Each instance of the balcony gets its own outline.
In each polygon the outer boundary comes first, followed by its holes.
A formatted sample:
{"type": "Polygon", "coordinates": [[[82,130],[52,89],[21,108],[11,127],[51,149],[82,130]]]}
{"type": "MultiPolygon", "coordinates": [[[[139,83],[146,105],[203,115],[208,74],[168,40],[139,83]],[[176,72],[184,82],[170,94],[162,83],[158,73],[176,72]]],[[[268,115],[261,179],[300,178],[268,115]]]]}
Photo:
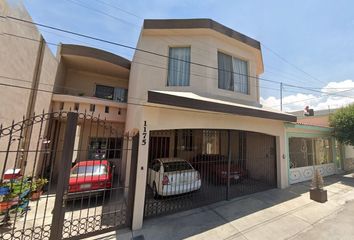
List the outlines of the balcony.
{"type": "Polygon", "coordinates": [[[125,122],[126,117],[127,103],[104,99],[90,96],[82,96],[63,94],[53,94],[52,100],[53,106],[53,111],[69,111],[86,112],[90,113],[94,116],[100,116],[101,119],[106,119],[107,121],[118,122],[125,122]]]}

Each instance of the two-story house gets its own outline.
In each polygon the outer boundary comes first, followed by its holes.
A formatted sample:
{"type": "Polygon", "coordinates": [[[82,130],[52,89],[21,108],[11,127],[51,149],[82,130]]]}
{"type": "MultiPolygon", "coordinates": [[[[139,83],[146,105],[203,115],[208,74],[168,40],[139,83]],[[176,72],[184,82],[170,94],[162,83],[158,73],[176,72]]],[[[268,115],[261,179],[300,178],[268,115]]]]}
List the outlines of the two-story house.
{"type": "MultiPolygon", "coordinates": [[[[109,127],[119,132],[119,135],[123,135],[125,126],[127,107],[127,102],[129,75],[131,62],[129,60],[111,53],[98,49],[77,45],[61,44],[57,51],[58,67],[56,82],[52,99],[52,112],[62,112],[74,111],[104,121],[105,127],[96,122],[93,126],[80,120],[76,130],[75,149],[85,149],[85,151],[75,151],[72,161],[75,162],[91,159],[120,159],[122,155],[123,138],[111,135],[105,128],[109,127]]],[[[58,121],[55,128],[59,129],[57,135],[62,136],[64,130],[63,125],[66,123],[58,121]]],[[[54,173],[60,172],[60,162],[56,161],[54,173]]],[[[59,145],[63,144],[62,139],[59,139],[59,145]]],[[[56,158],[60,159],[60,153],[56,158]]]]}
{"type": "MultiPolygon", "coordinates": [[[[273,188],[283,188],[288,186],[288,161],[286,157],[286,143],[284,122],[296,122],[296,116],[263,108],[259,101],[260,96],[258,76],[264,72],[260,42],[209,19],[166,20],[145,20],[132,61],[102,50],[76,45],[62,44],[58,49],[56,59],[42,46],[42,51],[50,56],[52,65],[42,64],[39,56],[33,86],[27,89],[32,108],[27,108],[28,115],[32,114],[33,110],[45,105],[46,118],[40,117],[37,134],[24,136],[18,129],[18,151],[9,131],[9,140],[3,143],[13,148],[13,160],[5,161],[3,170],[16,167],[20,152],[34,152],[27,157],[31,163],[20,167],[33,177],[46,176],[51,181],[62,171],[63,161],[108,160],[114,159],[120,169],[112,177],[120,179],[110,186],[117,193],[103,209],[109,211],[95,216],[106,221],[129,215],[121,209],[110,207],[125,204],[132,208],[132,229],[141,229],[144,218],[181,211],[273,188]],[[67,121],[66,112],[77,112],[80,116],[76,125],[76,134],[72,159],[64,159],[62,155],[67,121]],[[135,185],[131,181],[132,168],[129,150],[131,142],[122,136],[139,132],[135,185]],[[133,202],[126,204],[124,187],[135,191],[133,202]],[[39,98],[45,89],[47,95],[44,99],[39,98]],[[119,131],[119,135],[112,135],[112,129],[119,131]],[[96,119],[87,124],[86,118],[96,119]],[[19,144],[31,140],[33,144],[19,144]],[[63,118],[56,117],[65,112],[63,118]],[[46,78],[46,73],[53,78],[46,78]]],[[[130,224],[127,216],[121,225],[130,224]]],[[[25,98],[20,102],[28,105],[25,98]]],[[[35,39],[32,44],[40,44],[35,39]]],[[[120,225],[120,220],[112,225],[120,225]]],[[[38,48],[34,45],[31,51],[38,48]]]]}
{"type": "MultiPolygon", "coordinates": [[[[126,131],[139,130],[140,135],[133,222],[133,229],[141,228],[143,218],[202,205],[274,187],[284,188],[288,185],[287,164],[285,157],[285,145],[284,122],[297,121],[295,116],[262,108],[259,99],[259,82],[257,78],[263,71],[261,47],[259,42],[209,19],[184,19],[182,20],[145,20],[131,65],[129,83],[127,118],[125,127],[126,131]],[[151,170],[162,171],[154,168],[155,158],[183,158],[200,170],[202,185],[198,191],[174,198],[156,200],[151,197],[156,190],[157,180],[151,180],[151,170]],[[223,181],[223,175],[230,175],[231,172],[245,179],[231,185],[229,180],[223,181]]],[[[172,187],[173,181],[166,175],[164,185],[172,187]]]]}

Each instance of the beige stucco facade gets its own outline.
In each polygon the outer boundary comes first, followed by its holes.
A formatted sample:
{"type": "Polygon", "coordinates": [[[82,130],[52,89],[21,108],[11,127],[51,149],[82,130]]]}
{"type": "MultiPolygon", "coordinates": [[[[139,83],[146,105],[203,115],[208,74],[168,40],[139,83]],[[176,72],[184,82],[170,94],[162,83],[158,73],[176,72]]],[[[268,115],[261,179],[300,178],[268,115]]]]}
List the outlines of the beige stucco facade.
{"type": "Polygon", "coordinates": [[[249,78],[249,94],[244,94],[221,89],[218,88],[217,52],[220,51],[244,60],[248,62],[250,76],[259,76],[263,71],[260,50],[251,47],[222,35],[211,30],[200,29],[182,30],[143,30],[137,45],[137,49],[144,49],[144,51],[136,51],[134,57],[130,75],[130,79],[134,80],[129,86],[130,93],[129,97],[133,102],[133,98],[137,101],[146,99],[148,89],[171,91],[179,91],[192,92],[203,96],[253,105],[258,105],[259,101],[258,78],[249,78]],[[190,64],[190,86],[181,87],[167,86],[168,62],[168,58],[163,56],[168,56],[169,51],[169,47],[179,47],[182,46],[191,47],[191,61],[202,65],[190,64]],[[139,79],[139,84],[135,84],[136,79],[139,79]],[[154,52],[155,54],[147,53],[146,51],[154,52]]]}
{"type": "Polygon", "coordinates": [[[249,94],[243,94],[218,88],[218,66],[217,53],[220,51],[247,61],[250,76],[257,76],[263,72],[263,64],[260,49],[257,49],[210,29],[157,29],[143,29],[136,48],[158,53],[159,56],[136,50],[132,63],[129,82],[128,110],[127,114],[126,131],[140,130],[140,139],[137,172],[134,208],[132,228],[137,229],[142,227],[144,211],[144,203],[147,175],[149,144],[149,132],[155,130],[186,129],[213,129],[242,130],[267,134],[275,137],[276,143],[277,184],[280,189],[288,186],[288,168],[285,149],[285,130],[283,121],[215,112],[186,108],[176,107],[160,104],[153,104],[148,102],[148,90],[179,92],[191,92],[199,96],[251,106],[260,107],[258,82],[257,78],[249,78],[249,94]],[[169,47],[186,46],[191,48],[191,62],[199,63],[204,66],[190,64],[190,86],[175,87],[167,86],[168,58],[160,56],[168,56],[169,47]]]}
{"type": "MultiPolygon", "coordinates": [[[[273,113],[265,111],[259,103],[259,85],[258,76],[263,73],[262,53],[258,42],[241,34],[224,30],[217,30],[210,28],[155,29],[143,27],[132,62],[102,50],[81,46],[64,44],[59,47],[55,59],[46,46],[42,58],[48,63],[48,67],[42,71],[43,87],[55,92],[47,94],[38,92],[35,109],[42,109],[46,112],[73,111],[90,114],[106,121],[123,134],[128,132],[131,136],[138,132],[140,137],[138,157],[132,229],[140,229],[143,223],[144,207],[149,149],[149,132],[155,130],[200,129],[239,130],[261,133],[274,136],[275,144],[277,187],[282,188],[288,187],[288,162],[286,155],[284,120],[270,117],[273,113]],[[248,66],[248,94],[231,91],[218,88],[218,51],[246,61],[248,66]],[[239,113],[225,113],[222,108],[213,111],[191,106],[181,107],[149,102],[148,91],[159,91],[185,93],[192,93],[208,99],[226,107],[241,108],[239,113]],[[167,86],[168,62],[169,47],[184,47],[190,47],[191,51],[190,78],[190,86],[167,86]],[[108,99],[96,98],[95,91],[97,85],[128,89],[128,103],[118,102],[108,99]],[[94,104],[96,111],[91,111],[94,104]]],[[[22,74],[29,73],[32,80],[35,58],[31,57],[38,51],[38,42],[16,43],[25,46],[31,44],[21,57],[12,61],[17,62],[25,61],[23,70],[15,67],[12,71],[22,74]]],[[[29,93],[22,90],[15,90],[11,94],[4,91],[12,101],[12,108],[20,106],[14,115],[6,118],[21,119],[17,114],[25,112],[29,93]],[[15,99],[12,94],[21,94],[26,97],[15,99]]],[[[88,149],[91,135],[79,122],[75,139],[75,148],[88,149]]],[[[126,168],[124,181],[127,187],[130,177],[130,151],[122,154],[122,167],[126,168]]],[[[87,155],[74,153],[73,161],[86,159],[87,155]]],[[[105,137],[104,130],[99,128],[96,137],[105,137]]],[[[58,135],[60,140],[59,147],[63,144],[62,130],[58,135]]],[[[57,161],[56,172],[60,171],[60,162],[57,161]]],[[[248,143],[249,146],[256,148],[256,143],[248,143]]],[[[5,116],[5,110],[0,112],[0,117],[5,116]]],[[[123,142],[124,148],[132,142],[123,142]]],[[[8,119],[0,119],[6,123],[8,119]]]]}
{"type": "MultiPolygon", "coordinates": [[[[0,83],[5,85],[0,86],[0,100],[1,104],[0,115],[0,123],[5,128],[11,125],[12,121],[17,122],[27,118],[32,117],[34,113],[39,114],[50,110],[52,94],[51,92],[54,87],[57,68],[57,61],[44,41],[36,27],[9,19],[0,19],[0,26],[2,34],[0,38],[0,83]]],[[[0,1],[0,12],[2,16],[8,15],[31,21],[31,19],[24,7],[20,2],[14,1],[9,2],[5,1],[0,1]]],[[[30,149],[36,149],[37,141],[33,140],[41,134],[39,127],[33,127],[24,132],[20,143],[23,148],[30,149]]],[[[31,167],[35,161],[35,157],[31,152],[22,157],[27,161],[28,169],[32,169],[31,167]]],[[[14,167],[16,158],[15,154],[9,154],[6,168],[14,167]]],[[[6,148],[8,143],[5,138],[0,141],[1,150],[6,148]]],[[[10,149],[17,148],[17,142],[11,144],[10,149]]],[[[4,153],[0,153],[0,158],[5,159],[4,153]]],[[[0,161],[0,169],[2,169],[4,162],[0,161]]],[[[25,174],[31,174],[33,170],[28,170],[25,174]]],[[[45,121],[43,128],[46,128],[47,124],[45,121]]]]}
{"type": "MultiPolygon", "coordinates": [[[[276,137],[277,161],[277,180],[279,188],[284,188],[288,186],[288,181],[287,168],[288,170],[287,160],[282,156],[285,156],[285,144],[283,123],[278,121],[255,118],[210,112],[205,112],[191,111],[188,109],[182,109],[162,108],[158,106],[145,106],[135,110],[141,114],[134,116],[141,121],[137,122],[136,128],[141,130],[145,120],[147,125],[147,134],[146,139],[149,140],[149,132],[153,130],[184,129],[226,129],[243,130],[268,134],[276,137]]],[[[145,198],[146,178],[148,161],[149,141],[144,146],[142,143],[143,136],[140,132],[140,139],[138,163],[136,185],[133,224],[133,228],[137,229],[141,228],[143,219],[144,201],[141,200],[145,198]]],[[[126,126],[131,125],[127,123],[126,126]]]]}

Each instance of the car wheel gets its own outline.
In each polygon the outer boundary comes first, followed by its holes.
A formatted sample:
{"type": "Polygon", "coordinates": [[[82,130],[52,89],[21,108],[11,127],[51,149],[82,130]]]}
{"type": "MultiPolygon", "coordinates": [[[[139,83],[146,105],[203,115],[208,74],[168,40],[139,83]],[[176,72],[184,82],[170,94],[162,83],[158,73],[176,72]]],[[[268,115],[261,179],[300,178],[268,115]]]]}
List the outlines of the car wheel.
{"type": "Polygon", "coordinates": [[[156,184],[154,181],[152,191],[153,191],[153,195],[154,199],[158,199],[159,197],[159,195],[157,191],[156,184]]]}

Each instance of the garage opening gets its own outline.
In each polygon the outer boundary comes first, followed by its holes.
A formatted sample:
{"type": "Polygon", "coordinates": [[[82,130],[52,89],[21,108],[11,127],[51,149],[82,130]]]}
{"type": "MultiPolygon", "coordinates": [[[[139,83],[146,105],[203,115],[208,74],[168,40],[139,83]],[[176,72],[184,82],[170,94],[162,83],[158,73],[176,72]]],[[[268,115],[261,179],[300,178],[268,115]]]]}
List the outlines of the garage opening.
{"type": "Polygon", "coordinates": [[[177,129],[179,130],[150,131],[149,158],[144,216],[151,217],[181,211],[253,193],[277,187],[276,152],[275,136],[253,132],[234,130],[190,129],[177,129]]]}

